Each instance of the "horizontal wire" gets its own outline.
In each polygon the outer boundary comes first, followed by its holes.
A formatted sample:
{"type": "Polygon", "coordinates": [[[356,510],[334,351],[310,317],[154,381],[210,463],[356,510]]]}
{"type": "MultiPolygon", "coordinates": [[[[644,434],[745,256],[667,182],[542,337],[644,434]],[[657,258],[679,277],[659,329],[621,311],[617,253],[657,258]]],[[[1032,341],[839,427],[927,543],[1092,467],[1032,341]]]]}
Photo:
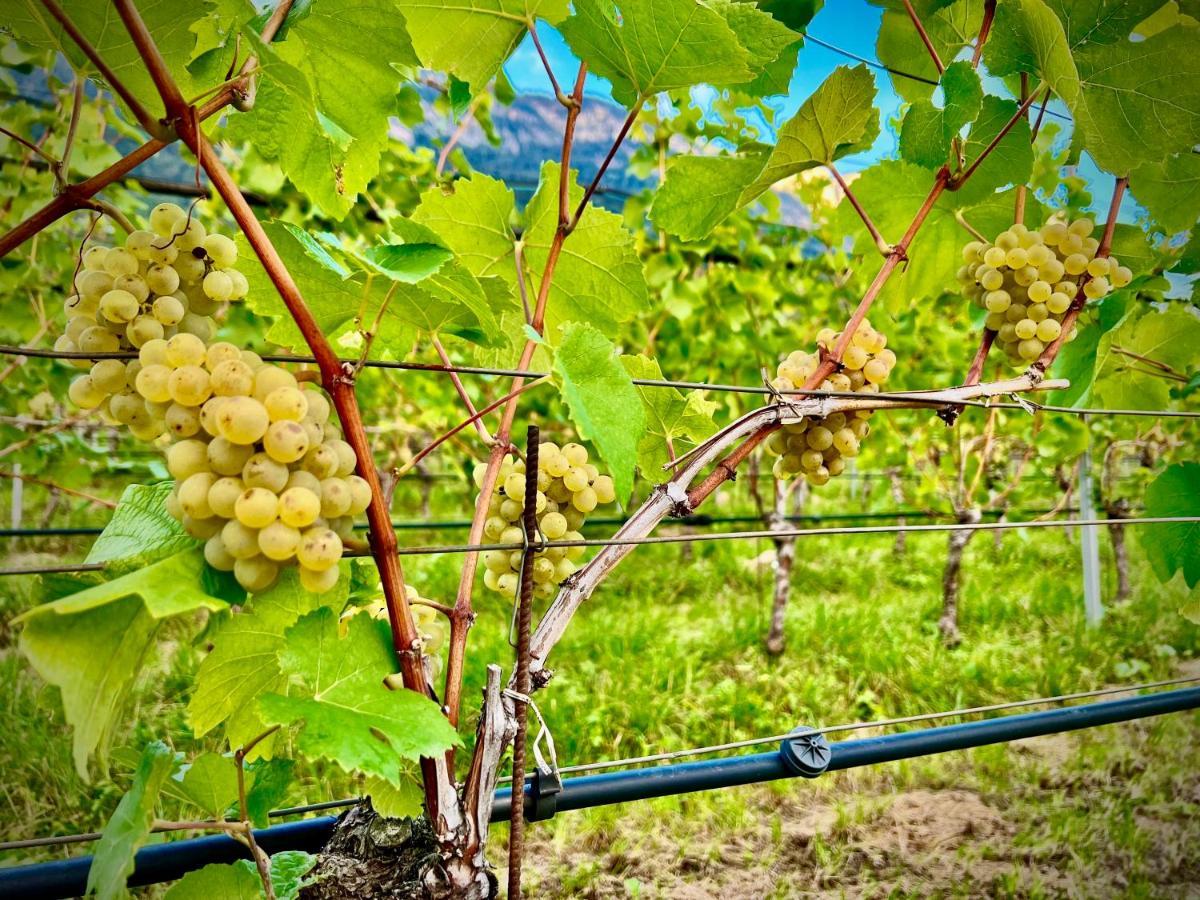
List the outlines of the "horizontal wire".
{"type": "MultiPolygon", "coordinates": [[[[1048,697],[1028,699],[998,704],[871,721],[858,722],[813,729],[798,729],[787,733],[657,754],[561,767],[557,770],[559,775],[600,770],[702,755],[783,741],[804,735],[827,734],[891,726],[947,718],[953,718],[1017,708],[1172,686],[1200,681],[1200,675],[1167,680],[1107,688],[1048,697]]],[[[93,842],[102,836],[99,831],[0,842],[0,851],[93,842]]],[[[268,812],[268,817],[276,818],[347,807],[361,802],[362,796],[282,808],[268,812]]],[[[499,778],[498,783],[512,783],[511,774],[499,778]]],[[[152,834],[171,829],[153,828],[152,834]]]]}
{"type": "MultiPolygon", "coordinates": [[[[726,384],[677,380],[632,378],[630,383],[642,387],[669,388],[775,396],[847,398],[860,400],[872,397],[886,402],[919,403],[933,407],[975,407],[987,409],[1008,409],[1033,410],[1088,416],[1132,416],[1200,418],[1200,411],[1116,409],[1087,409],[1040,404],[1029,400],[1022,403],[968,399],[948,400],[943,397],[930,397],[927,392],[881,392],[873,394],[815,389],[782,391],[766,386],[726,384]]],[[[548,373],[525,370],[402,362],[382,360],[368,360],[362,364],[368,367],[440,373],[488,375],[534,379],[545,378],[548,373]]],[[[132,359],[138,357],[135,351],[118,351],[102,353],[71,352],[0,345],[0,355],[22,355],[36,358],[97,360],[106,359],[132,359]]],[[[310,364],[316,361],[310,356],[279,354],[268,354],[261,357],[264,361],[310,364]]],[[[347,358],[339,361],[357,365],[359,360],[347,358]]]]}
{"type": "MultiPolygon", "coordinates": [[[[637,757],[560,767],[557,771],[562,774],[596,771],[640,764],[665,761],[715,753],[779,742],[805,735],[824,735],[928,721],[945,718],[953,718],[1032,706],[1184,684],[1200,681],[1200,676],[1187,676],[1178,678],[1134,685],[1114,687],[1041,698],[1028,699],[948,711],[918,714],[881,720],[866,721],[815,728],[802,728],[786,733],[737,741],[697,748],[653,754],[637,757]]],[[[511,776],[501,776],[499,782],[511,782],[511,776]]]]}
{"type": "MultiPolygon", "coordinates": [[[[1116,525],[1182,524],[1200,522],[1200,516],[1180,516],[1176,517],[1158,517],[1008,521],[989,523],[965,523],[914,525],[849,526],[827,528],[766,530],[650,536],[635,538],[616,538],[544,541],[539,546],[543,549],[585,547],[630,546],[741,540],[796,538],[829,535],[904,533],[992,530],[1060,527],[1065,528],[1116,525]]],[[[394,552],[399,556],[417,556],[475,552],[524,550],[523,542],[401,547],[394,552]]],[[[0,569],[0,576],[100,570],[104,563],[59,566],[0,569]]],[[[344,553],[344,557],[358,557],[370,555],[367,550],[344,553]]]]}

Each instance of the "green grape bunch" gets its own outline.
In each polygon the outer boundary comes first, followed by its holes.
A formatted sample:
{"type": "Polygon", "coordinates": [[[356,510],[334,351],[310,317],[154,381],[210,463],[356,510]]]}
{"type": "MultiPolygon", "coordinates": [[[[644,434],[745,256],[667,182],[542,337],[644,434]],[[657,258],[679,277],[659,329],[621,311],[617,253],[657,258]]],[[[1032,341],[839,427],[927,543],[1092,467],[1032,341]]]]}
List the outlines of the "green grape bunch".
{"type": "Polygon", "coordinates": [[[326,592],[337,584],[344,543],[372,499],[368,482],[355,473],[358,458],[331,418],[331,402],[320,389],[299,382],[294,374],[230,343],[212,342],[218,305],[245,296],[246,280],[234,267],[238,247],[227,237],[209,232],[177,206],[162,203],[150,215],[151,232],[134,232],[122,248],[91,247],[85,252],[76,294],[68,302],[69,329],[55,346],[89,352],[136,349],[134,360],[103,359],[70,385],[70,398],[83,409],[96,409],[104,420],[127,425],[136,438],[164,446],[168,471],[176,481],[165,507],[189,535],[204,541],[205,560],[216,570],[232,572],[241,586],[254,594],[269,589],[284,566],[298,565],[300,581],[309,591],[326,592]]]}
{"type": "MultiPolygon", "coordinates": [[[[1101,242],[1092,236],[1096,224],[1088,217],[1070,221],[1055,215],[1036,231],[1017,223],[999,234],[993,244],[971,241],[963,247],[964,264],[957,273],[966,295],[987,311],[986,327],[996,333],[996,341],[1014,364],[1031,363],[1062,334],[1063,321],[1081,286],[1087,300],[1097,300],[1130,283],[1133,273],[1113,257],[1097,256],[1101,242]]],[[[1073,341],[1077,333],[1073,325],[1064,340],[1073,341]]]]}
{"type": "MultiPolygon", "coordinates": [[[[560,447],[552,442],[542,442],[538,448],[536,511],[539,536],[549,541],[578,541],[587,515],[598,507],[615,502],[614,480],[588,461],[588,449],[577,443],[566,443],[560,447]]],[[[488,501],[488,515],[484,527],[485,540],[496,543],[519,544],[525,539],[521,521],[525,506],[525,493],[528,474],[524,460],[505,459],[493,492],[488,501]]],[[[583,555],[584,547],[549,547],[534,554],[533,564],[534,596],[541,598],[553,597],[560,584],[576,571],[576,563],[583,555]]],[[[518,593],[523,550],[487,550],[483,556],[484,582],[487,588],[512,597],[518,593]]],[[[486,465],[482,463],[475,467],[474,478],[477,487],[482,488],[486,465]]]]}
{"type": "MultiPolygon", "coordinates": [[[[776,478],[789,479],[802,474],[811,485],[822,486],[845,470],[847,459],[859,455],[861,443],[870,432],[871,409],[846,412],[835,412],[825,417],[809,416],[783,426],[768,437],[765,449],[776,458],[773,469],[776,478]]],[[[878,393],[889,377],[896,361],[895,353],[886,347],[887,339],[864,319],[857,327],[844,353],[840,371],[831,375],[819,385],[819,390],[860,393],[878,393]]],[[[796,350],[780,363],[771,384],[777,391],[790,391],[801,388],[819,368],[820,354],[796,350]]],[[[818,344],[830,351],[843,336],[826,327],[817,336],[818,344]]]]}

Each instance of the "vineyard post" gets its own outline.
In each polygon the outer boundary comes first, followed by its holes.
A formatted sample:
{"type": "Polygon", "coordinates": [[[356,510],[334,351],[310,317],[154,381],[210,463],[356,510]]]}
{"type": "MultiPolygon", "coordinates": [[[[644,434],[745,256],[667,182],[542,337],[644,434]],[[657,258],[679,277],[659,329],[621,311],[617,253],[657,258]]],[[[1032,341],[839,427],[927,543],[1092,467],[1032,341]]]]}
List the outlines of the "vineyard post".
{"type": "MultiPolygon", "coordinates": [[[[1080,526],[1080,545],[1082,560],[1085,619],[1088,625],[1095,626],[1099,624],[1104,614],[1100,583],[1100,563],[1098,543],[1098,526],[1080,526]]],[[[1082,521],[1094,519],[1095,515],[1091,466],[1091,442],[1089,437],[1088,444],[1080,458],[1078,473],[1079,516],[1082,521]]]]}
{"type": "MultiPolygon", "coordinates": [[[[167,108],[167,118],[180,138],[193,152],[254,250],[315,358],[325,389],[329,392],[346,437],[358,460],[358,473],[370,484],[371,501],[367,511],[371,552],[378,569],[388,611],[394,649],[406,688],[425,695],[429,691],[421,659],[421,641],[408,605],[402,569],[396,551],[396,539],[355,394],[354,368],[340,362],[301,295],[300,290],[250,207],[199,126],[199,115],[183,98],[154,41],[131,0],[113,0],[118,11],[167,108]]],[[[457,833],[461,820],[454,786],[442,760],[421,759],[426,809],[441,843],[457,833]]]]}

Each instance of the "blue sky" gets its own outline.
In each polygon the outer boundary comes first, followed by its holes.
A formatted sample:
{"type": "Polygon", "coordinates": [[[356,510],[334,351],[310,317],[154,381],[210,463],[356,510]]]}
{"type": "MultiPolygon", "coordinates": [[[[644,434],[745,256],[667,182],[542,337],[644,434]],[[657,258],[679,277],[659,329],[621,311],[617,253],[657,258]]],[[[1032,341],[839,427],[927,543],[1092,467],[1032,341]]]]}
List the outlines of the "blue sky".
{"type": "MultiPolygon", "coordinates": [[[[810,34],[847,51],[872,60],[877,59],[875,47],[883,11],[862,0],[829,0],[806,29],[810,34]]],[[[787,96],[768,98],[767,103],[775,112],[775,126],[785,121],[838,65],[857,65],[853,60],[810,41],[803,45],[787,96]]],[[[884,71],[872,68],[878,90],[877,105],[881,112],[881,132],[870,151],[846,158],[839,163],[839,169],[848,172],[860,170],[882,158],[896,155],[896,136],[888,126],[888,121],[898,115],[902,102],[891,87],[891,77],[884,71]]],[[[505,71],[518,93],[549,94],[547,78],[532,42],[528,35],[505,65],[505,71]]],[[[579,62],[557,31],[543,22],[538,31],[557,78],[566,90],[573,83],[579,62]]],[[[1094,213],[1104,215],[1113,180],[1112,176],[1099,172],[1086,157],[1079,171],[1092,188],[1094,213]]],[[[587,96],[612,100],[607,80],[589,74],[585,89],[587,96]]],[[[1121,221],[1133,221],[1137,216],[1137,205],[1127,196],[1122,208],[1121,221]]],[[[1003,93],[1003,86],[987,78],[989,92],[1003,93]]],[[[769,123],[764,122],[763,140],[774,141],[769,123]]],[[[1057,119],[1064,128],[1060,140],[1069,138],[1069,124],[1057,119]]]]}

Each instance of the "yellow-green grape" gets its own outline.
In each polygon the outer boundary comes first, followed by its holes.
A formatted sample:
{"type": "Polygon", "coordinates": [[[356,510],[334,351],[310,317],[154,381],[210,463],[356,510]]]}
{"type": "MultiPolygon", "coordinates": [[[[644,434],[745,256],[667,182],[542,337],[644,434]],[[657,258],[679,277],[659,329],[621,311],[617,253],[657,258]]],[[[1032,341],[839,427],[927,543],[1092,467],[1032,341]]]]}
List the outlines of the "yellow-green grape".
{"type": "Polygon", "coordinates": [[[68,389],[68,396],[75,405],[83,409],[93,409],[99,407],[107,398],[109,394],[97,386],[90,375],[83,375],[72,381],[68,389]]]}
{"type": "Polygon", "coordinates": [[[196,435],[200,430],[199,412],[195,407],[184,406],[177,403],[172,403],[165,415],[164,419],[167,430],[176,438],[187,438],[196,435]]]}
{"type": "Polygon", "coordinates": [[[510,555],[508,552],[499,550],[491,550],[484,553],[483,558],[483,562],[486,568],[499,574],[510,571],[510,555]]]}
{"type": "Polygon", "coordinates": [[[349,511],[352,500],[352,495],[349,487],[343,479],[332,477],[321,481],[321,515],[327,518],[331,518],[343,516],[349,511]]]}
{"type": "Polygon", "coordinates": [[[569,556],[559,560],[555,565],[553,579],[554,583],[561,583],[571,576],[577,569],[573,560],[569,556]]]}
{"type": "Polygon", "coordinates": [[[1071,303],[1071,297],[1061,292],[1055,291],[1046,302],[1047,308],[1049,312],[1055,315],[1062,315],[1067,311],[1071,303]]]}
{"type": "Polygon", "coordinates": [[[208,502],[210,507],[215,515],[225,519],[230,519],[236,516],[236,502],[246,488],[240,478],[225,476],[214,481],[208,492],[208,502]]]}
{"type": "Polygon", "coordinates": [[[193,334],[181,333],[169,338],[165,351],[166,363],[172,367],[191,366],[202,366],[206,360],[207,349],[203,340],[193,334]]]}
{"type": "Polygon", "coordinates": [[[354,473],[357,468],[357,456],[349,443],[339,438],[335,438],[325,442],[333,450],[337,458],[336,474],[343,477],[354,473]]]}
{"type": "Polygon", "coordinates": [[[257,452],[249,457],[241,473],[242,478],[248,487],[263,488],[273,493],[278,493],[286,488],[290,475],[287,465],[271,458],[266,452],[257,452]]]}
{"type": "Polygon", "coordinates": [[[338,460],[336,451],[325,443],[311,448],[303,458],[302,463],[304,470],[323,480],[332,476],[338,471],[338,460]]]}
{"type": "Polygon", "coordinates": [[[1038,324],[1035,335],[1037,339],[1047,344],[1053,342],[1061,334],[1061,325],[1057,320],[1048,318],[1038,324]]]}
{"type": "Polygon", "coordinates": [[[177,325],[183,318],[188,310],[177,297],[169,295],[157,297],[152,308],[154,319],[162,325],[167,326],[177,325]]]}
{"type": "Polygon", "coordinates": [[[1016,323],[1014,329],[1016,336],[1019,340],[1026,340],[1034,337],[1037,329],[1037,324],[1032,319],[1026,318],[1016,323]]]}
{"type": "Polygon", "coordinates": [[[225,572],[232,572],[236,561],[226,548],[221,534],[217,534],[206,541],[204,549],[205,560],[213,568],[225,572]]]}
{"type": "Polygon", "coordinates": [[[259,553],[256,530],[248,527],[236,519],[231,519],[222,527],[221,538],[227,552],[236,559],[243,559],[251,557],[259,553]]]}
{"type": "Polygon", "coordinates": [[[125,364],[120,360],[106,359],[97,361],[92,367],[89,374],[96,388],[106,393],[111,394],[123,390],[126,386],[125,364]]]}
{"type": "Polygon", "coordinates": [[[490,516],[485,520],[484,529],[484,536],[490,541],[498,540],[505,527],[507,527],[507,521],[499,516],[490,516]]]}
{"type": "Polygon", "coordinates": [[[1119,289],[1125,287],[1131,283],[1133,276],[1132,270],[1125,266],[1116,265],[1113,268],[1110,275],[1113,287],[1119,289]]]}
{"type": "Polygon", "coordinates": [[[93,246],[84,251],[81,261],[84,269],[88,271],[104,271],[104,261],[110,249],[100,246],[93,246]]]}
{"type": "Polygon", "coordinates": [[[367,480],[357,475],[347,475],[345,480],[351,491],[351,502],[349,512],[352,516],[361,515],[369,507],[372,497],[371,489],[367,480]]]}
{"type": "MultiPolygon", "coordinates": [[[[230,342],[216,342],[207,346],[205,364],[209,371],[215,373],[218,366],[225,362],[233,361],[242,362],[242,351],[230,342]]],[[[251,378],[254,373],[251,369],[251,378]]]]}
{"type": "Polygon", "coordinates": [[[568,443],[563,446],[561,451],[563,456],[567,458],[571,466],[581,466],[587,463],[588,459],[588,454],[586,448],[576,443],[568,443]]]}
{"type": "Polygon", "coordinates": [[[101,298],[99,304],[99,311],[104,318],[111,322],[126,324],[130,322],[137,316],[139,309],[139,303],[136,297],[128,291],[114,289],[105,293],[101,298]]]}
{"type": "Polygon", "coordinates": [[[591,512],[597,506],[598,500],[595,490],[589,486],[585,486],[584,488],[574,493],[571,502],[573,507],[581,512],[586,513],[591,512]]]}
{"type": "Polygon", "coordinates": [[[179,485],[179,506],[186,515],[199,519],[211,517],[213,513],[208,501],[208,495],[209,491],[217,479],[215,474],[205,471],[201,471],[191,475],[179,485]]]}
{"type": "Polygon", "coordinates": [[[112,353],[120,350],[120,341],[116,335],[104,328],[97,326],[85,328],[77,340],[78,347],[84,353],[112,353]]]}
{"type": "Polygon", "coordinates": [[[259,548],[264,556],[274,561],[283,561],[292,558],[295,554],[301,539],[301,533],[297,528],[280,521],[275,521],[261,528],[258,534],[259,548]]]}
{"type": "Polygon", "coordinates": [[[211,395],[210,377],[207,371],[199,366],[193,365],[184,365],[172,371],[168,380],[168,386],[171,397],[174,402],[187,406],[199,407],[211,395]]]}
{"type": "Polygon", "coordinates": [[[203,239],[201,245],[217,267],[222,268],[227,268],[235,264],[237,259],[237,247],[234,241],[224,235],[216,234],[211,234],[203,239]]]}
{"type": "Polygon", "coordinates": [[[511,501],[522,502],[525,494],[526,479],[524,475],[515,472],[510,474],[504,479],[503,486],[504,493],[511,501]]]}
{"type": "Polygon", "coordinates": [[[329,401],[321,391],[315,388],[311,388],[305,391],[308,410],[305,419],[322,425],[328,420],[331,413],[331,409],[329,401]]]}
{"type": "Polygon", "coordinates": [[[588,483],[587,471],[581,466],[573,466],[563,477],[563,484],[570,492],[577,492],[589,486],[588,483]]]}
{"type": "Polygon", "coordinates": [[[146,404],[137,394],[125,391],[112,396],[109,402],[109,411],[114,419],[122,424],[131,425],[139,422],[144,424],[148,418],[146,404]]]}
{"type": "Polygon", "coordinates": [[[182,482],[194,474],[209,471],[208,448],[204,442],[192,439],[188,439],[173,444],[167,451],[167,467],[169,472],[177,482],[182,482]]]}
{"type": "Polygon", "coordinates": [[[1084,284],[1083,289],[1085,296],[1090,299],[1098,299],[1104,297],[1110,291],[1110,286],[1107,278],[1102,276],[1097,276],[1089,280],[1084,284]]]}
{"type": "Polygon", "coordinates": [[[237,445],[221,437],[217,437],[207,444],[207,456],[210,468],[219,474],[225,476],[240,476],[244,468],[254,452],[253,446],[237,445]]]}
{"type": "Polygon", "coordinates": [[[221,436],[236,444],[252,444],[263,437],[269,425],[269,417],[264,406],[258,401],[249,396],[227,397],[219,408],[217,415],[217,425],[221,436]]]}
{"type": "Polygon", "coordinates": [[[214,321],[210,317],[197,315],[189,311],[176,327],[178,332],[198,337],[202,343],[207,343],[211,338],[215,329],[214,321]]]}
{"type": "Polygon", "coordinates": [[[239,271],[235,269],[226,269],[225,272],[231,280],[232,286],[231,294],[229,300],[236,301],[244,298],[248,292],[249,288],[249,283],[245,276],[239,271]]]}
{"type": "Polygon", "coordinates": [[[888,367],[881,360],[873,359],[864,366],[863,371],[868,382],[872,384],[880,384],[886,381],[889,375],[888,367]]]}
{"type": "Polygon", "coordinates": [[[185,227],[188,217],[186,212],[177,205],[169,203],[164,203],[156,206],[152,209],[149,218],[150,227],[159,237],[171,237],[176,231],[180,231],[185,227]]]}
{"type": "Polygon", "coordinates": [[[253,392],[254,372],[250,367],[239,358],[235,359],[223,359],[210,369],[212,388],[215,395],[228,397],[243,396],[249,396],[253,392]]]}
{"type": "Polygon", "coordinates": [[[337,565],[323,570],[315,570],[305,567],[299,568],[299,576],[301,584],[305,589],[313,593],[324,593],[332,589],[338,582],[340,575],[340,570],[337,565]]]}
{"type": "Polygon", "coordinates": [[[139,269],[139,263],[137,257],[127,249],[121,248],[111,248],[105,255],[103,261],[103,270],[112,277],[135,275],[139,269]]]}
{"type": "Polygon", "coordinates": [[[279,568],[277,564],[259,554],[248,558],[236,560],[233,571],[238,583],[249,593],[259,593],[268,589],[275,581],[278,575],[279,568]]]}
{"type": "Polygon", "coordinates": [[[304,427],[295,421],[284,420],[271,423],[263,438],[264,450],[274,459],[283,463],[295,462],[303,457],[309,448],[309,439],[304,427]]]}
{"type": "Polygon", "coordinates": [[[321,510],[321,499],[318,492],[308,487],[290,486],[279,495],[278,508],[279,519],[285,524],[300,529],[308,527],[319,517],[321,510]]]}
{"type": "Polygon", "coordinates": [[[191,252],[184,252],[179,255],[175,261],[171,264],[181,281],[190,284],[202,280],[206,270],[204,261],[196,256],[191,252]]]}
{"type": "Polygon", "coordinates": [[[139,354],[138,358],[143,367],[153,365],[167,366],[166,349],[167,344],[165,340],[159,339],[155,339],[144,343],[139,349],[139,354]]]}
{"type": "Polygon", "coordinates": [[[572,464],[565,454],[560,453],[546,462],[545,467],[546,471],[552,478],[560,478],[570,471],[572,464]]]}
{"type": "MultiPolygon", "coordinates": [[[[132,295],[140,305],[149,298],[150,289],[145,280],[139,275],[134,275],[125,275],[115,278],[113,282],[113,289],[123,291],[132,295]]],[[[98,302],[94,305],[99,308],[98,302]]]]}
{"type": "Polygon", "coordinates": [[[253,396],[262,403],[274,391],[282,387],[297,389],[298,384],[294,376],[288,371],[278,366],[266,365],[255,372],[253,396]]]}
{"type": "Polygon", "coordinates": [[[204,294],[214,301],[221,302],[229,300],[233,292],[233,282],[225,272],[215,270],[208,273],[204,278],[202,284],[204,294]]]}
{"type": "Polygon", "coordinates": [[[145,277],[146,283],[150,290],[157,295],[170,295],[179,288],[180,279],[176,270],[168,264],[154,264],[148,268],[145,277]]]}
{"type": "MultiPolygon", "coordinates": [[[[235,502],[235,513],[237,520],[248,528],[255,529],[261,529],[277,519],[278,513],[278,498],[272,491],[259,487],[253,487],[245,489],[235,502]]],[[[181,491],[181,504],[183,500],[181,491]]]]}
{"type": "Polygon", "coordinates": [[[1043,352],[1044,348],[1043,343],[1035,338],[1022,340],[1018,346],[1018,353],[1023,360],[1030,361],[1035,360],[1043,352]]]}
{"type": "Polygon", "coordinates": [[[308,403],[304,392],[294,387],[284,386],[275,389],[268,394],[263,401],[265,406],[272,421],[287,421],[300,422],[305,418],[308,408],[308,403]]]}
{"type": "Polygon", "coordinates": [[[190,536],[205,541],[219,534],[224,522],[221,518],[214,517],[195,519],[185,514],[181,523],[185,532],[190,536]]]}
{"type": "Polygon", "coordinates": [[[163,338],[165,331],[163,325],[152,316],[140,315],[127,325],[125,332],[126,338],[134,348],[139,348],[147,342],[163,338]]]}
{"type": "Polygon", "coordinates": [[[539,529],[546,539],[551,540],[559,540],[568,531],[568,525],[566,517],[558,512],[549,512],[544,515],[539,522],[539,529]]]}
{"type": "Polygon", "coordinates": [[[341,538],[329,528],[313,527],[304,532],[296,554],[298,560],[305,568],[321,571],[336,565],[341,558],[343,547],[341,538]]]}

